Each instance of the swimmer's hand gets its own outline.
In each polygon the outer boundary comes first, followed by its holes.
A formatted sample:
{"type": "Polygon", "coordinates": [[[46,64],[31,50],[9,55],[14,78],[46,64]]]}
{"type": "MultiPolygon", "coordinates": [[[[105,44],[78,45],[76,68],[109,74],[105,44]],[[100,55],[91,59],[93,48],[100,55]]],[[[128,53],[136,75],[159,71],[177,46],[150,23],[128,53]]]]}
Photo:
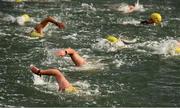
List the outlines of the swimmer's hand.
{"type": "Polygon", "coordinates": [[[60,51],[56,51],[55,54],[57,56],[63,57],[67,54],[66,50],[58,50],[60,51]]]}
{"type": "Polygon", "coordinates": [[[63,22],[57,22],[57,27],[58,25],[59,29],[65,29],[65,26],[63,22]]]}
{"type": "Polygon", "coordinates": [[[30,66],[30,70],[35,74],[40,76],[41,77],[40,69],[31,64],[30,66]]]}

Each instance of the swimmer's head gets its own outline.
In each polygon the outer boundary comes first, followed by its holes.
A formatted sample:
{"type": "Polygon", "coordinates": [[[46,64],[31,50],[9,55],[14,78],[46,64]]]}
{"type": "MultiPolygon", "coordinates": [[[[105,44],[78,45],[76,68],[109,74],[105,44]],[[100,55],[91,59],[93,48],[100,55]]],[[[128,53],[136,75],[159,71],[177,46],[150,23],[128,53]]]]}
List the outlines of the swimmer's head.
{"type": "Polygon", "coordinates": [[[65,89],[65,93],[77,93],[78,91],[79,90],[75,87],[71,86],[65,89]]]}
{"type": "Polygon", "coordinates": [[[24,1],[22,0],[15,0],[16,3],[20,3],[24,1]]]}
{"type": "Polygon", "coordinates": [[[158,13],[152,13],[150,17],[151,20],[156,24],[160,24],[162,20],[162,18],[160,14],[158,13]]]}
{"type": "Polygon", "coordinates": [[[118,38],[116,38],[116,37],[112,35],[108,35],[106,38],[109,42],[114,43],[118,42],[118,38]]]}
{"type": "Polygon", "coordinates": [[[175,52],[176,54],[180,54],[180,48],[175,48],[175,52]]]}
{"type": "Polygon", "coordinates": [[[43,34],[37,32],[33,30],[30,34],[31,38],[32,37],[40,38],[43,37],[43,34]]]}
{"type": "Polygon", "coordinates": [[[27,14],[23,14],[22,16],[24,20],[24,22],[30,22],[30,20],[31,20],[29,15],[27,14]]]}

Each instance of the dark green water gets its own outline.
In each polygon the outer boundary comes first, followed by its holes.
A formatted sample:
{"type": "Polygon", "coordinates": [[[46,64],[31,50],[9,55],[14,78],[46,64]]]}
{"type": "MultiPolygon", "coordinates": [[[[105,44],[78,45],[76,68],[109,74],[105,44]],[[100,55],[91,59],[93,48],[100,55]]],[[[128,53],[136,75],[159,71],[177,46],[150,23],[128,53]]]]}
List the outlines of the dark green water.
{"type": "Polygon", "coordinates": [[[129,3],[134,3],[130,0],[84,0],[59,1],[55,2],[45,3],[26,2],[23,7],[17,7],[13,2],[0,2],[1,20],[4,14],[15,16],[26,13],[30,14],[34,20],[38,22],[47,16],[55,16],[57,19],[62,20],[66,23],[66,30],[58,30],[55,26],[50,26],[46,32],[47,34],[44,39],[38,40],[39,39],[33,40],[26,37],[28,37],[25,33],[29,28],[33,28],[36,24],[28,24],[24,26],[21,26],[0,20],[0,103],[0,107],[6,106],[43,107],[64,107],[71,106],[86,107],[91,106],[95,107],[146,106],[180,106],[180,56],[166,56],[159,54],[154,54],[149,51],[139,51],[139,47],[119,50],[110,52],[105,50],[100,50],[95,47],[97,40],[104,38],[107,34],[120,35],[130,38],[137,38],[141,49],[146,49],[145,44],[141,45],[141,43],[150,42],[148,43],[159,42],[170,38],[173,39],[179,37],[180,31],[180,13],[179,0],[140,0],[140,3],[145,5],[146,10],[143,12],[136,12],[128,15],[112,10],[107,9],[106,4],[115,4],[124,2],[129,3]],[[60,93],[54,88],[50,86],[55,82],[53,78],[50,78],[50,84],[40,85],[34,85],[34,77],[28,68],[31,63],[41,68],[46,69],[49,67],[58,67],[65,75],[69,81],[78,85],[83,85],[84,89],[84,93],[80,94],[68,94],[60,93]],[[53,50],[70,47],[71,47],[78,51],[84,57],[89,61],[93,62],[93,66],[98,68],[91,70],[85,70],[75,69],[73,64],[69,58],[58,58],[53,55],[53,50]],[[131,19],[139,20],[148,18],[149,14],[155,11],[159,12],[163,15],[164,27],[156,26],[146,26],[124,25],[120,24],[122,20],[131,19]],[[94,9],[86,8],[81,6],[82,3],[93,4],[94,9]]]}

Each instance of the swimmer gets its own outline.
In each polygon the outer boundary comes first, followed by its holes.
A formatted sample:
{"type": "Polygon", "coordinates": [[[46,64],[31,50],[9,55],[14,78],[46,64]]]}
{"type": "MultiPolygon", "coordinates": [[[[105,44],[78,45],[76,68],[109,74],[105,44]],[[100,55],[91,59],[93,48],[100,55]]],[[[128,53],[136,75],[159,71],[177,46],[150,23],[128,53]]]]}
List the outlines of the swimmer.
{"type": "Polygon", "coordinates": [[[34,29],[31,33],[31,37],[43,37],[44,35],[44,31],[43,33],[44,28],[48,25],[49,22],[54,24],[60,29],[64,29],[65,27],[63,22],[57,22],[53,17],[49,16],[43,20],[38,24],[36,25],[34,29]]]}
{"type": "Polygon", "coordinates": [[[122,47],[126,45],[135,43],[136,41],[136,39],[130,40],[128,40],[117,38],[116,37],[112,35],[108,35],[106,38],[106,39],[109,43],[117,46],[122,47]]]}
{"type": "Polygon", "coordinates": [[[140,24],[155,24],[156,25],[161,24],[162,20],[162,18],[160,14],[158,13],[153,13],[151,14],[149,19],[144,21],[141,21],[140,24]]]}
{"type": "Polygon", "coordinates": [[[3,18],[3,20],[8,22],[15,23],[16,23],[21,26],[25,25],[25,24],[33,21],[33,19],[27,14],[23,14],[23,15],[16,17],[10,16],[12,15],[7,15],[7,16],[3,18]]]}
{"type": "Polygon", "coordinates": [[[124,3],[112,5],[110,7],[111,9],[125,13],[131,13],[137,11],[144,11],[144,9],[143,5],[139,4],[139,0],[137,0],[137,2],[133,4],[128,4],[124,3]]]}
{"type": "Polygon", "coordinates": [[[71,48],[67,48],[67,49],[56,51],[55,54],[56,56],[63,57],[67,55],[69,55],[74,63],[75,63],[75,65],[79,67],[80,66],[87,64],[86,63],[85,59],[81,57],[78,53],[78,52],[71,48]]]}
{"type": "MultiPolygon", "coordinates": [[[[59,87],[59,91],[63,91],[71,93],[73,92],[73,93],[77,92],[77,89],[70,84],[69,82],[60,71],[61,70],[59,70],[55,68],[45,70],[41,70],[36,67],[32,65],[30,65],[30,68],[32,72],[40,76],[43,75],[55,76],[56,79],[58,83],[59,87]]],[[[70,56],[72,60],[75,64],[75,65],[80,67],[81,66],[85,64],[86,64],[86,62],[75,50],[71,48],[66,48],[68,49],[60,50],[54,53],[58,56],[63,57],[66,55],[70,55],[70,56]]]]}
{"type": "Polygon", "coordinates": [[[76,93],[77,91],[77,89],[71,85],[71,84],[64,76],[61,72],[60,70],[54,68],[45,70],[40,69],[32,65],[30,65],[30,68],[33,73],[37,75],[41,75],[39,76],[43,75],[54,76],[56,79],[59,87],[59,91],[65,92],[68,93],[76,93]]]}

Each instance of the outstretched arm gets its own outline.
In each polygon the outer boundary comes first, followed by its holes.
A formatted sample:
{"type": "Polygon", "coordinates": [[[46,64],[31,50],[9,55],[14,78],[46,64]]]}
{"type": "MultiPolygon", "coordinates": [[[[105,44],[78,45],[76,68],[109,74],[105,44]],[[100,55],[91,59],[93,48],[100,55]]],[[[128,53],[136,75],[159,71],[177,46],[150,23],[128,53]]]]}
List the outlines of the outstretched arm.
{"type": "Polygon", "coordinates": [[[33,73],[39,75],[45,75],[54,76],[55,77],[57,81],[59,86],[59,90],[62,91],[71,86],[71,85],[61,72],[57,69],[52,69],[42,70],[32,65],[31,64],[30,68],[33,73]]]}
{"type": "Polygon", "coordinates": [[[35,28],[36,32],[43,34],[41,33],[43,33],[43,29],[46,27],[49,22],[50,22],[54,24],[60,28],[60,29],[64,29],[65,28],[64,23],[60,22],[58,22],[52,17],[50,16],[48,17],[43,20],[38,24],[37,24],[35,28]]]}
{"type": "Polygon", "coordinates": [[[62,57],[66,55],[70,55],[70,56],[72,60],[75,64],[77,66],[81,66],[87,63],[86,62],[84,59],[85,58],[83,58],[78,54],[79,53],[74,50],[75,49],[70,48],[66,48],[68,49],[58,51],[55,53],[57,56],[61,56],[62,57]]]}

